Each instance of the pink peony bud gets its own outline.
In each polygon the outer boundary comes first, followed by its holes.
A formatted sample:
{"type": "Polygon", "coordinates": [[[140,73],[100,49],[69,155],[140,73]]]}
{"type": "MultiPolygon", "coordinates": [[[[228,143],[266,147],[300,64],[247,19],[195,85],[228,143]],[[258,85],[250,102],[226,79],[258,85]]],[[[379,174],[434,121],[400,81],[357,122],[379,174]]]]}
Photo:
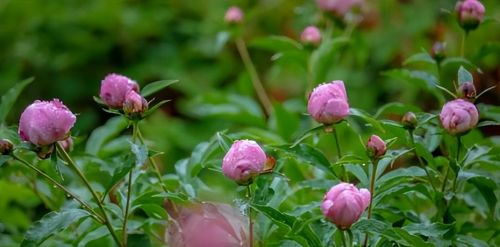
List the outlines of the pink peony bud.
{"type": "Polygon", "coordinates": [[[408,112],[404,114],[401,121],[405,128],[410,129],[414,129],[416,126],[418,122],[416,116],[413,112],[408,112]]]}
{"type": "Polygon", "coordinates": [[[19,134],[22,140],[30,142],[38,146],[45,146],[67,138],[70,130],[76,121],[76,117],[62,102],[57,99],[53,99],[52,101],[36,101],[27,107],[21,115],[19,125],[19,134]]]}
{"type": "Polygon", "coordinates": [[[476,90],[474,84],[470,82],[465,82],[461,84],[458,90],[459,97],[464,98],[470,100],[474,100],[476,97],[476,90]]]}
{"type": "Polygon", "coordinates": [[[320,31],[317,27],[313,26],[307,26],[303,31],[301,35],[301,41],[306,44],[310,44],[317,45],[321,42],[321,35],[320,31]]]}
{"type": "Polygon", "coordinates": [[[127,93],[125,100],[123,104],[123,111],[127,114],[131,115],[136,114],[141,114],[145,112],[148,108],[148,103],[145,98],[140,95],[136,92],[132,90],[127,93]]]}
{"type": "Polygon", "coordinates": [[[138,92],[139,88],[138,84],[134,81],[124,76],[116,74],[108,74],[101,83],[100,94],[101,99],[110,107],[115,108],[122,108],[126,96],[128,92],[132,90],[138,92]]]}
{"type": "Polygon", "coordinates": [[[173,214],[176,224],[172,223],[168,228],[168,245],[174,247],[221,247],[225,246],[244,247],[249,246],[248,227],[247,219],[237,210],[228,205],[223,204],[203,203],[201,204],[188,207],[180,207],[176,214],[173,214]]]}
{"type": "Polygon", "coordinates": [[[326,218],[333,222],[338,228],[344,230],[349,229],[352,224],[356,222],[364,211],[370,205],[370,192],[366,189],[362,189],[358,190],[354,185],[347,183],[341,183],[332,187],[325,196],[321,205],[321,209],[326,218]]]}
{"type": "Polygon", "coordinates": [[[458,19],[460,25],[464,30],[469,31],[476,29],[480,23],[484,19],[485,10],[484,6],[477,0],[462,0],[458,2],[455,9],[457,13],[458,19]]]}
{"type": "Polygon", "coordinates": [[[367,143],[366,148],[370,156],[370,157],[379,158],[385,154],[386,152],[386,145],[384,141],[378,136],[376,135],[372,135],[369,139],[367,143]]]}
{"type": "Polygon", "coordinates": [[[440,119],[443,126],[450,134],[454,135],[463,133],[469,131],[477,125],[479,116],[478,111],[475,105],[465,100],[461,99],[455,99],[445,104],[442,109],[440,115],[440,119]]]}
{"type": "Polygon", "coordinates": [[[432,47],[431,51],[431,55],[434,60],[439,63],[446,57],[445,50],[445,44],[442,42],[435,42],[432,47]]]}
{"type": "Polygon", "coordinates": [[[10,140],[6,139],[0,139],[0,154],[3,155],[7,155],[11,153],[14,147],[12,142],[10,140]]]}
{"type": "Polygon", "coordinates": [[[364,0],[316,0],[316,2],[321,10],[328,12],[331,12],[336,15],[340,17],[344,16],[354,8],[356,7],[360,7],[364,2],[364,0]]]}
{"type": "Polygon", "coordinates": [[[226,23],[233,24],[237,24],[242,22],[244,15],[242,11],[239,7],[233,6],[232,6],[226,11],[224,19],[226,23]]]}
{"type": "Polygon", "coordinates": [[[336,123],[340,121],[349,115],[349,106],[347,96],[344,85],[343,81],[334,81],[330,83],[323,84],[315,88],[309,97],[308,104],[308,111],[311,116],[317,121],[324,124],[331,124],[336,123]]]}
{"type": "Polygon", "coordinates": [[[265,166],[267,159],[265,152],[262,149],[255,141],[247,140],[239,140],[235,141],[223,159],[222,170],[225,176],[235,181],[241,185],[250,184],[255,176],[264,171],[265,166]]]}

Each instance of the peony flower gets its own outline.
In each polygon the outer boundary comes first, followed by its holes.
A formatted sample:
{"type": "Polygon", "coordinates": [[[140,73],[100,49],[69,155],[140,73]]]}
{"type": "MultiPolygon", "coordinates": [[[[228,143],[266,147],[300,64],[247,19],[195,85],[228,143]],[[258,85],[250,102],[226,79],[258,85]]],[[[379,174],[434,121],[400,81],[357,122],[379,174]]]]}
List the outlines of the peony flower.
{"type": "Polygon", "coordinates": [[[145,112],[148,108],[148,103],[145,98],[140,95],[135,91],[132,90],[127,93],[125,100],[123,104],[123,111],[127,114],[141,114],[145,112]]]}
{"type": "Polygon", "coordinates": [[[458,93],[461,98],[464,98],[470,100],[474,100],[476,97],[476,90],[474,84],[470,82],[465,82],[461,84],[458,90],[458,93]]]}
{"type": "Polygon", "coordinates": [[[317,45],[321,42],[321,33],[319,29],[317,27],[313,26],[307,26],[303,31],[301,35],[301,41],[306,44],[310,44],[317,45]]]}
{"type": "Polygon", "coordinates": [[[416,116],[413,112],[406,112],[403,116],[401,120],[401,121],[405,128],[412,129],[414,129],[416,126],[418,122],[416,116]]]}
{"type": "Polygon", "coordinates": [[[360,7],[364,2],[364,0],[316,0],[316,2],[321,10],[328,12],[331,12],[336,15],[342,17],[346,15],[349,12],[355,7],[360,7]]]}
{"type": "Polygon", "coordinates": [[[112,108],[122,108],[126,96],[129,91],[139,92],[139,87],[137,83],[127,77],[121,75],[115,74],[108,74],[101,83],[100,94],[101,99],[103,100],[105,104],[112,108]]]}
{"type": "Polygon", "coordinates": [[[373,135],[369,138],[366,148],[370,156],[375,158],[379,158],[383,156],[386,152],[386,145],[384,141],[378,136],[377,135],[373,135]]]}
{"type": "Polygon", "coordinates": [[[341,183],[332,187],[325,196],[321,205],[321,209],[326,218],[331,221],[340,229],[344,230],[349,229],[352,224],[359,220],[360,216],[369,205],[370,203],[370,192],[366,189],[362,189],[358,190],[354,185],[347,183],[341,183]]]}
{"type": "Polygon", "coordinates": [[[22,140],[30,142],[38,146],[43,146],[55,143],[55,142],[64,140],[68,137],[70,129],[71,129],[76,121],[76,117],[62,102],[57,99],[53,99],[52,101],[36,101],[27,107],[21,115],[19,125],[19,134],[22,140]]]}
{"type": "Polygon", "coordinates": [[[481,2],[477,0],[462,0],[458,2],[457,1],[456,10],[459,24],[464,30],[468,31],[476,29],[484,17],[485,9],[481,2]]]}
{"type": "Polygon", "coordinates": [[[443,107],[440,114],[440,119],[443,126],[450,134],[454,135],[463,133],[469,131],[477,125],[479,116],[478,111],[475,105],[465,100],[461,99],[456,99],[446,103],[443,107]]]}
{"type": "Polygon", "coordinates": [[[267,159],[265,152],[262,149],[255,141],[247,140],[239,140],[235,141],[223,159],[222,170],[225,176],[235,181],[239,184],[243,185],[251,183],[255,176],[264,171],[265,166],[267,159]]]}
{"type": "Polygon", "coordinates": [[[203,204],[179,208],[178,212],[172,214],[177,224],[172,223],[168,228],[168,245],[174,247],[221,247],[225,246],[238,247],[244,247],[248,246],[248,227],[247,219],[240,214],[237,210],[228,205],[223,204],[201,203],[203,204]]]}
{"type": "Polygon", "coordinates": [[[349,115],[349,106],[347,96],[344,85],[343,81],[334,81],[330,83],[323,84],[315,88],[309,97],[308,104],[307,108],[310,115],[318,122],[325,124],[331,124],[336,123],[340,121],[349,115]]]}
{"type": "Polygon", "coordinates": [[[239,7],[233,6],[232,6],[226,11],[224,19],[226,23],[233,24],[237,24],[242,22],[244,15],[242,11],[239,7]]]}

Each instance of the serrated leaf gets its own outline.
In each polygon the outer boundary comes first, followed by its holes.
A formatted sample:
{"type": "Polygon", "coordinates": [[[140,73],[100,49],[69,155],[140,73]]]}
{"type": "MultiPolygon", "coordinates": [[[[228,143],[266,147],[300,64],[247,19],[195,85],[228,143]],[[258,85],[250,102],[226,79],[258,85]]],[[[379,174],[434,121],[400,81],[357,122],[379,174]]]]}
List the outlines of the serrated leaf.
{"type": "Polygon", "coordinates": [[[102,146],[108,141],[114,137],[118,136],[121,132],[127,128],[128,124],[127,120],[123,117],[114,117],[109,119],[105,124],[97,128],[92,132],[87,141],[85,149],[86,153],[91,154],[97,156],[102,146]]]}
{"type": "Polygon", "coordinates": [[[180,80],[161,80],[159,81],[153,82],[148,84],[142,88],[141,93],[142,96],[145,97],[149,96],[171,85],[178,82],[180,80]]]}
{"type": "Polygon", "coordinates": [[[13,105],[14,105],[18,97],[24,88],[35,80],[32,76],[31,78],[26,79],[18,83],[17,83],[12,87],[3,95],[2,96],[0,100],[0,124],[4,122],[13,105]]]}
{"type": "Polygon", "coordinates": [[[472,74],[468,71],[462,66],[461,65],[458,71],[458,79],[459,85],[463,85],[461,84],[468,82],[473,83],[473,78],[472,74]]]}
{"type": "Polygon", "coordinates": [[[65,229],[70,225],[75,222],[90,215],[85,210],[79,209],[66,209],[58,212],[51,212],[42,217],[39,221],[35,222],[27,231],[22,242],[21,247],[25,247],[38,246],[48,238],[53,235],[65,229]]]}

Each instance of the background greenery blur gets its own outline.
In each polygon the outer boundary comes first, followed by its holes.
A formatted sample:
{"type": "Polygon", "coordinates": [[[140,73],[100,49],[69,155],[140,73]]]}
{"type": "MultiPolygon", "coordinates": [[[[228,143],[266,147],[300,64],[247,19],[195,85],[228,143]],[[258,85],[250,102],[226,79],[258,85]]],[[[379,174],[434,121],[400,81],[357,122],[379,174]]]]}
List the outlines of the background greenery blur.
{"type": "MultiPolygon", "coordinates": [[[[98,94],[101,79],[108,73],[116,72],[134,79],[141,85],[161,79],[179,79],[180,82],[154,96],[159,99],[173,99],[166,106],[145,121],[142,129],[155,148],[166,153],[161,158],[164,172],[171,172],[176,161],[189,155],[197,144],[208,139],[218,131],[226,129],[233,131],[244,128],[269,128],[278,132],[285,142],[292,142],[311,122],[305,114],[306,71],[296,63],[293,57],[273,57],[274,52],[255,41],[260,37],[271,35],[283,35],[297,40],[304,27],[311,24],[322,25],[320,12],[314,1],[285,0],[235,1],[210,0],[204,1],[169,0],[129,1],[108,0],[66,1],[42,1],[0,0],[0,95],[22,79],[33,76],[36,80],[23,93],[8,118],[8,123],[17,123],[20,112],[35,99],[59,98],[74,112],[79,114],[76,126],[72,132],[77,137],[76,150],[83,150],[83,143],[93,129],[105,123],[110,117],[91,98],[98,94]],[[267,124],[253,94],[252,85],[233,43],[224,32],[229,29],[222,19],[229,5],[239,5],[245,12],[244,37],[248,44],[251,55],[272,99],[283,104],[284,114],[296,114],[294,121],[279,124],[271,119],[267,124]]],[[[428,50],[436,40],[446,42],[446,53],[451,57],[457,57],[462,33],[452,13],[456,0],[380,0],[369,3],[364,21],[353,31],[351,41],[330,58],[331,65],[317,83],[329,80],[340,79],[345,81],[351,106],[363,109],[373,114],[382,105],[389,102],[399,102],[416,105],[425,111],[439,110],[441,105],[430,92],[411,82],[400,80],[386,71],[405,66],[403,62],[413,54],[428,50]]],[[[500,3],[496,0],[483,0],[488,20],[468,36],[466,50],[467,58],[481,70],[469,65],[468,70],[474,71],[476,88],[481,91],[500,82],[500,24],[500,3]]],[[[451,63],[441,71],[442,85],[451,89],[460,63],[451,63]]],[[[500,104],[500,86],[481,97],[480,102],[496,105],[500,104]]],[[[486,129],[485,135],[499,134],[497,129],[486,129]]],[[[0,185],[1,191],[8,191],[10,185],[0,185]]],[[[334,30],[334,36],[343,34],[341,30],[334,30]]],[[[29,222],[24,222],[23,227],[29,226],[29,222]]]]}

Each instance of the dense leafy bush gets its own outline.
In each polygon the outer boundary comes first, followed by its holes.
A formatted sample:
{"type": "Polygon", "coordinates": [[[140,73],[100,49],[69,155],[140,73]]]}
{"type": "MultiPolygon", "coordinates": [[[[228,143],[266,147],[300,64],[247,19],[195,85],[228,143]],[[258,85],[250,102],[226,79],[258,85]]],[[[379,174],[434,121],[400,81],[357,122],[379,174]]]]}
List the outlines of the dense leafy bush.
{"type": "Polygon", "coordinates": [[[172,1],[123,2],[92,0],[84,4],[12,1],[0,4],[1,40],[0,173],[0,246],[490,246],[500,246],[500,147],[499,130],[500,116],[499,65],[500,5],[495,1],[375,1],[248,1],[230,9],[226,2],[172,1]]]}

